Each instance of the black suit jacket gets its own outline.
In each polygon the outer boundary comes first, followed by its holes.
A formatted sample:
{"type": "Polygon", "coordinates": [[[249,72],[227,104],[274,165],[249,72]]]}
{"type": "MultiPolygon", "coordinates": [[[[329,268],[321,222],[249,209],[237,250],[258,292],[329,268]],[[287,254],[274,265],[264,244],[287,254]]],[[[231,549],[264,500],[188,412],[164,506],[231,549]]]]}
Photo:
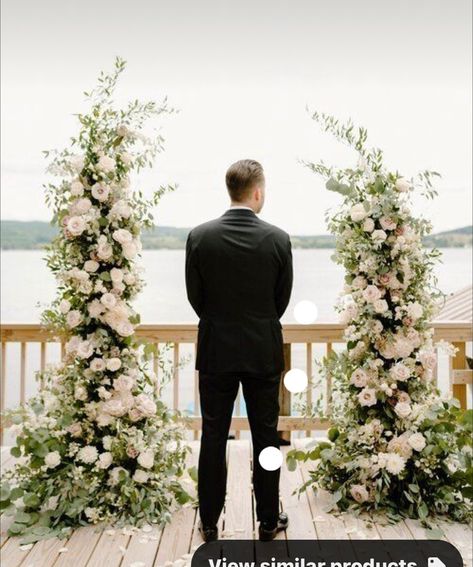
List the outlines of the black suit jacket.
{"type": "Polygon", "coordinates": [[[254,212],[248,209],[230,209],[220,217],[195,228],[189,234],[186,246],[186,284],[189,301],[200,319],[197,345],[196,368],[203,373],[274,374],[281,372],[284,367],[283,344],[280,319],[288,305],[292,288],[293,277],[291,243],[288,234],[278,228],[259,219],[254,212]]]}

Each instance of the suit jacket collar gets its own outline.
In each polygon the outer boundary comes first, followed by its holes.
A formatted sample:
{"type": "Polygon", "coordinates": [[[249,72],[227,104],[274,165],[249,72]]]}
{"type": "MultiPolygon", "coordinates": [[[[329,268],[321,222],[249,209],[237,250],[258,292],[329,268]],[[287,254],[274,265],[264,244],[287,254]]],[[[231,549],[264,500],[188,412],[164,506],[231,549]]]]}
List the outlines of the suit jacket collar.
{"type": "Polygon", "coordinates": [[[249,209],[235,208],[230,208],[221,216],[226,217],[252,217],[257,218],[256,214],[253,210],[249,209]]]}

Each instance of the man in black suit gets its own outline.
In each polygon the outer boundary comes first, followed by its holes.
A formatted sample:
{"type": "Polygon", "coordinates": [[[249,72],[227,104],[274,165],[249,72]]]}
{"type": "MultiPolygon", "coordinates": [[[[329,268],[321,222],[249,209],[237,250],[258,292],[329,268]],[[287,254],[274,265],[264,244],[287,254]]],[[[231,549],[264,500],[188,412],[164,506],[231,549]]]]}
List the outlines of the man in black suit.
{"type": "Polygon", "coordinates": [[[259,454],[266,447],[279,447],[277,428],[279,409],[278,396],[280,379],[284,366],[283,343],[280,319],[289,304],[293,278],[291,244],[289,236],[282,230],[259,219],[257,215],[263,207],[265,195],[265,180],[262,166],[254,160],[242,160],[233,164],[226,173],[226,183],[232,206],[220,217],[194,228],[188,236],[186,248],[186,283],[188,299],[200,319],[197,346],[196,368],[199,372],[199,387],[203,424],[199,461],[198,488],[202,535],[207,542],[218,538],[217,523],[224,504],[226,488],[226,446],[235,399],[241,381],[253,440],[253,480],[260,539],[265,540],[273,539],[278,530],[287,528],[288,517],[279,513],[279,471],[266,471],[259,463],[259,454]]]}

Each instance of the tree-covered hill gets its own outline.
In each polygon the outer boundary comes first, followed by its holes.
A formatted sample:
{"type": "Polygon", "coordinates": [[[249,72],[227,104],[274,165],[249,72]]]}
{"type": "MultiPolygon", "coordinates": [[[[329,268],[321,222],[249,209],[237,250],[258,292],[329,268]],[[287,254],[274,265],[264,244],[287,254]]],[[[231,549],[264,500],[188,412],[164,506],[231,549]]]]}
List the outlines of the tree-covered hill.
{"type": "MultiPolygon", "coordinates": [[[[57,232],[57,228],[46,222],[38,221],[21,221],[1,220],[1,248],[5,250],[12,249],[41,249],[48,244],[57,232]]],[[[143,232],[142,237],[144,248],[149,249],[184,249],[186,238],[190,228],[184,228],[160,226],[143,232]]],[[[472,247],[473,226],[467,226],[429,236],[424,243],[428,246],[445,247],[472,247]]],[[[301,236],[295,235],[291,237],[294,248],[334,248],[334,240],[332,236],[328,235],[301,236]]]]}

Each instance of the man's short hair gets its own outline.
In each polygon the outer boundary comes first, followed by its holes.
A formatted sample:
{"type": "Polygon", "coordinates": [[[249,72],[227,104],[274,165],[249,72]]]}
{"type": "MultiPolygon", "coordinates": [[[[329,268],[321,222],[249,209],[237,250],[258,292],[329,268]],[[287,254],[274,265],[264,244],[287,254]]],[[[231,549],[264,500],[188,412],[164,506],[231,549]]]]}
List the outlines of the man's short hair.
{"type": "Polygon", "coordinates": [[[245,200],[249,195],[254,186],[258,184],[264,184],[265,180],[263,168],[259,162],[249,159],[244,159],[233,163],[228,169],[226,173],[226,185],[229,194],[233,202],[240,202],[245,200]]]}

